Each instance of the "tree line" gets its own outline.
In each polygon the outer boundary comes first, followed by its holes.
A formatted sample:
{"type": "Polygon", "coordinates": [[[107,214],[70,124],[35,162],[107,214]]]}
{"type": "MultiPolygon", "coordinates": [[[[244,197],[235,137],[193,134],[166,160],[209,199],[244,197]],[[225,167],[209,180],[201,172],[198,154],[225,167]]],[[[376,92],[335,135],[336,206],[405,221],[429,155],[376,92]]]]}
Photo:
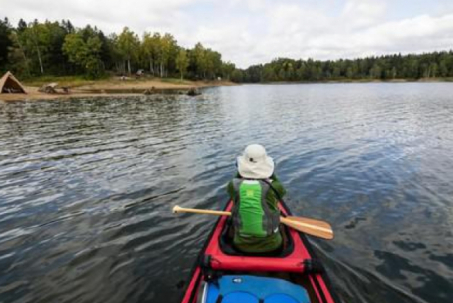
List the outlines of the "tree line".
{"type": "Polygon", "coordinates": [[[308,82],[344,80],[361,80],[368,79],[383,80],[406,79],[414,80],[422,78],[440,78],[453,77],[453,51],[443,51],[416,55],[412,54],[408,55],[397,54],[348,60],[341,59],[333,61],[329,60],[325,61],[320,61],[311,59],[305,60],[298,60],[283,58],[276,59],[269,63],[250,66],[250,67],[244,70],[235,70],[232,75],[232,80],[236,82],[256,83],[263,82],[290,81],[304,81],[308,82]]]}
{"type": "Polygon", "coordinates": [[[82,28],[75,28],[69,20],[52,22],[48,21],[40,22],[38,20],[28,23],[21,19],[15,28],[6,18],[0,21],[0,70],[11,70],[20,77],[83,75],[93,79],[102,77],[109,74],[123,75],[132,74],[142,70],[156,77],[174,77],[187,78],[195,80],[224,78],[228,80],[235,69],[235,64],[223,61],[220,53],[197,43],[193,48],[189,49],[179,46],[174,37],[168,33],[163,34],[146,32],[140,37],[126,26],[120,34],[106,35],[96,27],[88,25],[82,28]]]}
{"type": "Polygon", "coordinates": [[[442,78],[453,77],[453,51],[448,51],[403,55],[399,54],[346,60],[342,59],[322,61],[310,59],[306,60],[297,60],[285,58],[278,58],[269,63],[250,66],[246,69],[237,69],[233,63],[223,61],[220,53],[204,46],[200,43],[189,49],[180,46],[170,33],[165,34],[146,32],[140,37],[126,26],[121,33],[106,35],[96,27],[89,25],[82,28],[75,28],[69,20],[57,22],[35,20],[29,23],[21,19],[15,28],[6,18],[0,21],[0,71],[11,70],[21,78],[49,75],[56,76],[83,75],[89,78],[99,78],[109,74],[120,75],[132,74],[139,70],[143,70],[155,77],[177,77],[195,80],[221,78],[242,83],[251,83],[285,81],[302,81],[311,82],[337,80],[380,80],[434,78],[442,78]]]}

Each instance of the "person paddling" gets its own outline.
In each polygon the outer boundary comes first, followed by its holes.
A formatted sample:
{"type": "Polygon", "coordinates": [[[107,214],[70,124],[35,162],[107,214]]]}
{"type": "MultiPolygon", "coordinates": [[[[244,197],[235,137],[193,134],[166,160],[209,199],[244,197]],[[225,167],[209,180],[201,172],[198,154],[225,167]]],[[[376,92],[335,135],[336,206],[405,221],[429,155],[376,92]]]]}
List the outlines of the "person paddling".
{"type": "Polygon", "coordinates": [[[253,144],[247,146],[242,156],[237,157],[237,167],[238,171],[235,178],[228,184],[227,189],[228,193],[234,204],[232,211],[232,219],[234,231],[233,242],[236,249],[248,253],[267,253],[279,250],[281,248],[283,240],[279,229],[280,219],[280,212],[278,208],[278,200],[284,196],[286,191],[274,173],[274,162],[272,158],[268,156],[264,147],[258,144],[253,144]]]}

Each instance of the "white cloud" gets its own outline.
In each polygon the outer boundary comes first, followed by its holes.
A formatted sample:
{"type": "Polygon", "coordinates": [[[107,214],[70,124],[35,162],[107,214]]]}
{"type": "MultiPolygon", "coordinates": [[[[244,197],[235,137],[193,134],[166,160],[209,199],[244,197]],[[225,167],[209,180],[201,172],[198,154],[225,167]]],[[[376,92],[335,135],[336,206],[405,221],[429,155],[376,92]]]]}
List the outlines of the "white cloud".
{"type": "Polygon", "coordinates": [[[372,25],[382,21],[385,15],[386,11],[386,4],[384,1],[364,0],[347,0],[343,8],[340,21],[343,23],[340,24],[348,25],[352,28],[359,29],[363,27],[372,25]]]}
{"type": "Polygon", "coordinates": [[[406,53],[448,49],[453,47],[453,7],[445,0],[432,1],[424,7],[419,6],[417,11],[424,13],[410,12],[413,3],[409,0],[382,1],[364,0],[327,0],[322,2],[311,0],[298,1],[294,0],[228,0],[224,1],[206,0],[167,0],[163,1],[141,0],[128,1],[110,0],[80,0],[74,1],[40,0],[0,0],[0,18],[5,12],[14,24],[21,18],[31,22],[34,18],[54,20],[69,19],[77,26],[83,26],[88,23],[97,26],[108,33],[120,31],[124,26],[128,26],[141,35],[145,31],[171,32],[182,46],[191,47],[198,41],[222,53],[224,59],[234,62],[241,67],[269,61],[277,57],[332,59],[402,52],[406,53]]]}

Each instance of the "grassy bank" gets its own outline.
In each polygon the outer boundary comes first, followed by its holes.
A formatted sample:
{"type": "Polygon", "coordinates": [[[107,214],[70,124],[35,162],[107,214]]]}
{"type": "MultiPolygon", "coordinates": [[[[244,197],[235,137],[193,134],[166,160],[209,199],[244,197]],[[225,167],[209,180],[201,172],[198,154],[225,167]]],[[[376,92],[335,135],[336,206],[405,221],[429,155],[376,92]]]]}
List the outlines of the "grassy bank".
{"type": "Polygon", "coordinates": [[[41,87],[41,86],[46,84],[55,82],[59,84],[60,86],[79,87],[84,85],[88,85],[93,84],[100,81],[105,81],[109,79],[107,78],[96,80],[89,80],[84,78],[80,76],[66,76],[62,77],[50,76],[42,76],[44,77],[39,77],[27,79],[22,80],[22,83],[27,86],[37,87],[41,87]]]}
{"type": "Polygon", "coordinates": [[[36,87],[40,87],[43,85],[51,83],[58,83],[59,86],[66,86],[72,88],[80,88],[86,86],[103,85],[101,86],[116,85],[126,86],[133,85],[137,85],[141,86],[150,83],[155,84],[156,88],[162,88],[162,86],[166,87],[170,86],[199,87],[213,85],[223,85],[234,84],[228,81],[219,81],[215,80],[209,81],[197,81],[183,80],[179,78],[169,78],[147,77],[141,77],[137,78],[133,77],[125,77],[125,79],[121,79],[120,77],[109,77],[93,80],[86,79],[81,76],[66,76],[62,77],[52,76],[45,76],[21,80],[25,86],[36,87]]]}

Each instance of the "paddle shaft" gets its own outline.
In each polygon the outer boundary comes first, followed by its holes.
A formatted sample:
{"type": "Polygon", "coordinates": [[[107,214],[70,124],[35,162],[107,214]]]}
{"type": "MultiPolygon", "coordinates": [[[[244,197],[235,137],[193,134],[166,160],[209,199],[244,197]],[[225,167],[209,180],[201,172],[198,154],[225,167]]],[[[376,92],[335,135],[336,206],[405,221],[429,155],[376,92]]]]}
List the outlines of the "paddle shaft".
{"type": "Polygon", "coordinates": [[[223,211],[205,210],[201,209],[197,209],[181,208],[177,206],[173,209],[174,214],[175,213],[183,212],[186,213],[205,214],[215,215],[222,216],[231,216],[231,212],[223,211]]]}

